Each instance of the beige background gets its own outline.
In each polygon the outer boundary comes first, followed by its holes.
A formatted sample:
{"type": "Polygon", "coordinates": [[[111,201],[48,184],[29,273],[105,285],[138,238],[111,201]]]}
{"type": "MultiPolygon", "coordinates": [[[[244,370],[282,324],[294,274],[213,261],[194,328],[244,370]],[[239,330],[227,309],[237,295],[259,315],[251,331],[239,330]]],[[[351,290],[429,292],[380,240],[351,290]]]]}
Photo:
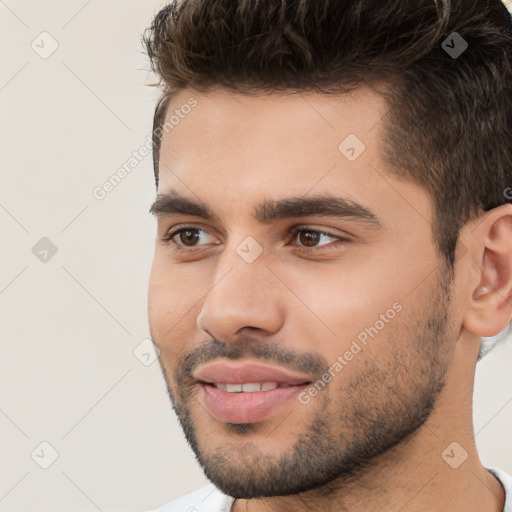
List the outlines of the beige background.
{"type": "MultiPolygon", "coordinates": [[[[149,335],[146,306],[147,286],[156,226],[148,211],[154,196],[151,156],[146,156],[102,201],[93,197],[93,190],[104,183],[148,140],[157,91],[144,85],[151,80],[139,37],[163,2],[151,0],[28,1],[0,0],[1,66],[0,70],[1,146],[0,222],[2,241],[0,275],[0,511],[139,511],[151,508],[206,483],[173,415],[157,362],[145,367],[145,348],[136,349],[149,335]],[[53,257],[47,241],[39,242],[45,236],[58,249],[53,257]],[[46,470],[41,467],[51,462],[56,450],[58,457],[46,470]]],[[[495,349],[478,367],[475,400],[475,429],[483,463],[512,471],[512,378],[512,345],[508,343],[495,349]]]]}

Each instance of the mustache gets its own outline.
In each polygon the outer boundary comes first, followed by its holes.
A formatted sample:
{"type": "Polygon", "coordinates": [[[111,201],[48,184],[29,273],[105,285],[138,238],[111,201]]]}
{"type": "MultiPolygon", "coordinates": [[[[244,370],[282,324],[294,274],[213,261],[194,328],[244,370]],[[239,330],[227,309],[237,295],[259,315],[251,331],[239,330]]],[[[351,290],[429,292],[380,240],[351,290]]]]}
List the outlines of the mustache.
{"type": "Polygon", "coordinates": [[[237,360],[249,358],[265,363],[271,363],[293,371],[309,374],[319,378],[329,370],[329,364],[323,356],[310,352],[303,353],[287,348],[276,342],[248,337],[243,337],[234,342],[223,342],[216,339],[205,342],[195,349],[179,358],[176,377],[178,385],[185,385],[193,381],[192,375],[197,366],[222,358],[237,360]]]}

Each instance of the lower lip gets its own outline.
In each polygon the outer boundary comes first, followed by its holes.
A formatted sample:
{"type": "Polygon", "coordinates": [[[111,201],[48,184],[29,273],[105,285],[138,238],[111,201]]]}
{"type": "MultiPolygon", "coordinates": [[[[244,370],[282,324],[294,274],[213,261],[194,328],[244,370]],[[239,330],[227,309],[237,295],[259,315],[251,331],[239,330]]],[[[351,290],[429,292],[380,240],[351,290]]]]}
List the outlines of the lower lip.
{"type": "Polygon", "coordinates": [[[278,388],[268,391],[245,392],[233,393],[221,390],[213,386],[205,384],[201,384],[204,402],[207,409],[216,419],[226,423],[250,423],[262,421],[270,415],[283,404],[293,399],[302,391],[307,387],[307,384],[278,388]]]}

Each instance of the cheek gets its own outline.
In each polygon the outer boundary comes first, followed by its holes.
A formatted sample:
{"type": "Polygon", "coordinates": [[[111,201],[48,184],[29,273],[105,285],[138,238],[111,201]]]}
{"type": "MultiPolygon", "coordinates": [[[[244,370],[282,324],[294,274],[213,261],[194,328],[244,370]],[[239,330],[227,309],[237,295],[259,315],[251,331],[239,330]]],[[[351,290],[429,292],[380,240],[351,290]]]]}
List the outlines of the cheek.
{"type": "Polygon", "coordinates": [[[154,257],[149,280],[148,298],[150,309],[154,309],[159,311],[163,308],[167,310],[171,313],[184,302],[190,303],[190,295],[197,289],[198,277],[197,272],[194,272],[191,266],[173,264],[167,255],[165,249],[157,248],[154,257]]]}
{"type": "Polygon", "coordinates": [[[387,345],[386,340],[391,336],[392,326],[398,327],[403,323],[412,304],[418,297],[411,293],[415,285],[423,279],[426,286],[431,286],[430,280],[425,278],[418,264],[414,265],[397,264],[394,256],[380,252],[381,259],[371,258],[346,261],[340,264],[297,268],[286,279],[297,298],[290,302],[297,305],[295,311],[288,309],[289,314],[293,317],[293,323],[301,327],[297,330],[305,334],[300,337],[307,342],[310,347],[322,352],[327,359],[332,361],[352,348],[352,342],[357,339],[363,348],[365,342],[375,345],[374,340],[380,340],[379,345],[387,345]]]}
{"type": "Polygon", "coordinates": [[[167,307],[168,298],[167,297],[168,288],[167,283],[167,277],[164,271],[164,267],[159,261],[159,257],[155,254],[150,274],[148,286],[148,312],[150,324],[153,329],[157,329],[164,316],[164,313],[167,307]]]}
{"type": "Polygon", "coordinates": [[[182,274],[172,270],[170,266],[163,263],[159,257],[155,256],[150,276],[148,288],[148,318],[154,340],[165,354],[168,350],[174,354],[180,350],[179,342],[187,340],[190,336],[190,322],[194,321],[193,316],[195,310],[190,307],[198,300],[191,301],[190,292],[191,288],[189,284],[183,282],[182,274]]]}

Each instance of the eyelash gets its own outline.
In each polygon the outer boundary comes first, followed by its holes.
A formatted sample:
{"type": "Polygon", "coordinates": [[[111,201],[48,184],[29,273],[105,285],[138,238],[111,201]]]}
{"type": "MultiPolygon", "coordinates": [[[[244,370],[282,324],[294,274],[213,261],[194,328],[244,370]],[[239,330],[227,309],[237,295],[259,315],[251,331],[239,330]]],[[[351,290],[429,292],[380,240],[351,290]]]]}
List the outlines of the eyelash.
{"type": "MultiPolygon", "coordinates": [[[[181,248],[173,249],[177,252],[186,253],[197,251],[198,246],[184,249],[176,242],[173,239],[182,232],[189,230],[207,232],[207,231],[201,228],[193,226],[184,226],[167,234],[161,241],[165,244],[169,246],[172,244],[181,248]]],[[[290,230],[290,234],[295,238],[300,232],[308,232],[327,236],[336,240],[335,246],[349,242],[348,238],[343,237],[324,231],[312,229],[306,226],[299,226],[290,230]]],[[[298,246],[301,251],[309,252],[314,251],[323,251],[332,249],[331,244],[326,245],[328,246],[310,247],[298,246]]]]}

